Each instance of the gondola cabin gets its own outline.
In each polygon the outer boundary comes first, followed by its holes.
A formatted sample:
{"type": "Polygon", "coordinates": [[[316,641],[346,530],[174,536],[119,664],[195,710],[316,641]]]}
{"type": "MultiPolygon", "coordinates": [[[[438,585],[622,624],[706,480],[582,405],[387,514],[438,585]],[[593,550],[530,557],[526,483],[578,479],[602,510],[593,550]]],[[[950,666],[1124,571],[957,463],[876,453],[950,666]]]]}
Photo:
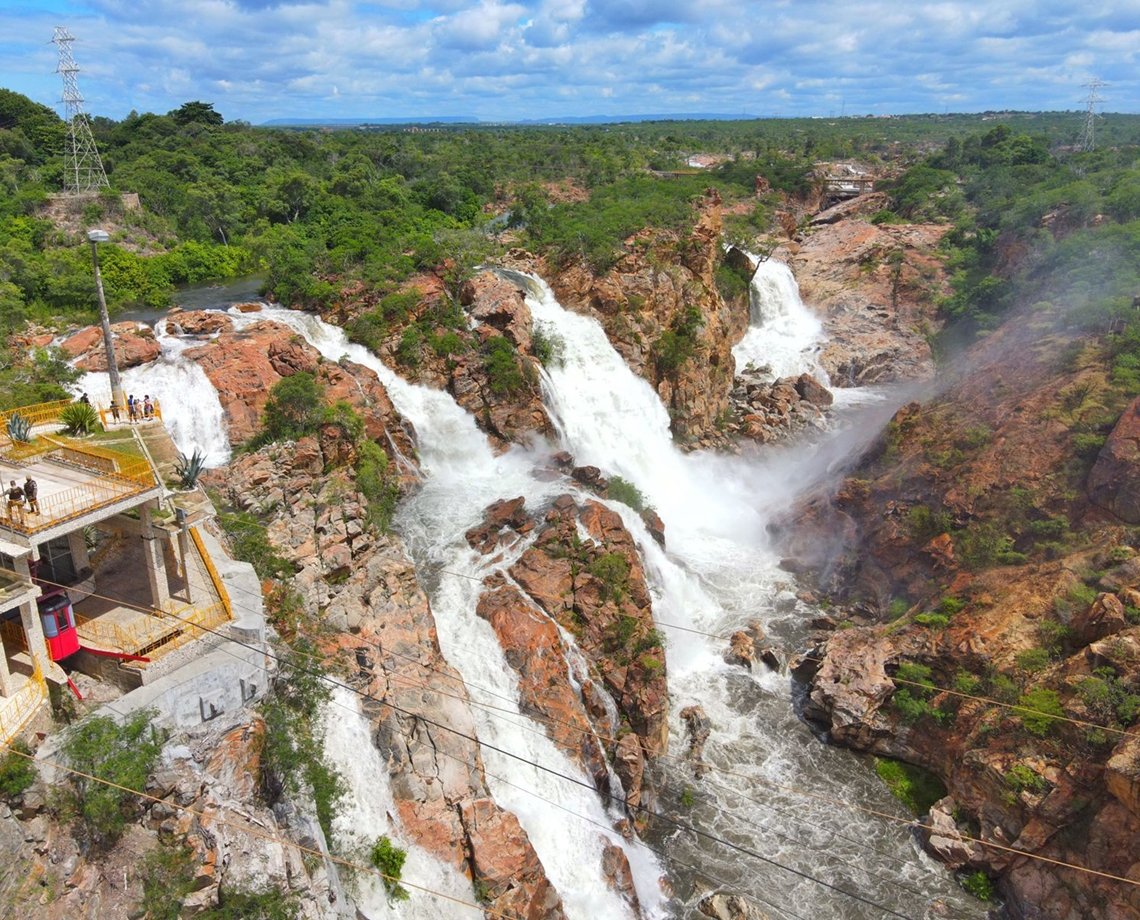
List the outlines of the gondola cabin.
{"type": "Polygon", "coordinates": [[[38,598],[39,614],[50,657],[54,661],[59,661],[79,652],[79,639],[72,604],[66,592],[61,588],[38,598]]]}

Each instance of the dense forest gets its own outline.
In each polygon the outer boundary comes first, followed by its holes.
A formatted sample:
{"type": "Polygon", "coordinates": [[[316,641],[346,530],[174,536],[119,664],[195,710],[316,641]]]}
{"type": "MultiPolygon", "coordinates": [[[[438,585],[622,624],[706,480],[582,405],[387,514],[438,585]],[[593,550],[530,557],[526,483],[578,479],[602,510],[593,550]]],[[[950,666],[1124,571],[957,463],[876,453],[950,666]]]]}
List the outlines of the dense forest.
{"type": "MultiPolygon", "coordinates": [[[[777,227],[777,212],[810,200],[821,162],[855,159],[886,178],[893,202],[875,221],[951,221],[946,256],[954,270],[954,293],[943,306],[951,325],[939,344],[950,346],[988,330],[1014,303],[1064,300],[1072,305],[1074,321],[1118,336],[1121,374],[1140,374],[1133,297],[1140,292],[1140,117],[1105,115],[1093,153],[1077,150],[1081,116],[1067,113],[645,123],[570,127],[441,126],[327,131],[266,129],[226,120],[208,103],[192,101],[164,115],[133,113],[121,121],[91,120],[112,189],[86,202],[71,233],[49,218],[50,195],[60,189],[66,126],[53,111],[13,92],[0,90],[0,310],[6,334],[30,320],[50,324],[62,318],[88,319],[94,309],[89,252],[79,229],[100,224],[113,231],[100,256],[111,310],[171,304],[177,285],[252,274],[262,275],[267,293],[291,305],[317,308],[333,303],[347,282],[361,281],[383,297],[419,271],[443,272],[455,279],[509,246],[524,246],[557,264],[583,258],[598,272],[612,266],[628,236],[649,225],[684,230],[691,221],[691,200],[713,186],[727,204],[726,234],[750,245],[777,227]],[[701,170],[685,165],[692,154],[713,154],[718,164],[701,170]],[[120,194],[138,193],[141,208],[124,209],[120,194]],[[757,175],[768,181],[758,194],[757,175]]],[[[48,393],[54,364],[42,355],[32,388],[48,393]]],[[[11,399],[29,396],[15,381],[11,399]]]]}

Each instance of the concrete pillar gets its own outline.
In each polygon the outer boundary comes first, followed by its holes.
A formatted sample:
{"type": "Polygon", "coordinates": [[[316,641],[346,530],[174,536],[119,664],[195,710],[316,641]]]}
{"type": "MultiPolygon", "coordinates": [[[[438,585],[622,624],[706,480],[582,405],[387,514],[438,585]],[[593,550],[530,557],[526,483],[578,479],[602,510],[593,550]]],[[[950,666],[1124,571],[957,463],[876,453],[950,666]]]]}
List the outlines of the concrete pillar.
{"type": "Polygon", "coordinates": [[[151,513],[156,502],[149,502],[140,507],[140,517],[142,525],[142,535],[145,566],[152,597],[152,606],[159,611],[167,611],[170,603],[169,589],[161,538],[154,533],[151,523],[151,513]]]}
{"type": "Polygon", "coordinates": [[[0,640],[0,695],[6,698],[10,697],[13,691],[11,676],[7,660],[7,649],[3,645],[2,640],[0,640]]]}
{"type": "Polygon", "coordinates": [[[85,538],[82,530],[75,530],[67,535],[69,548],[77,575],[91,568],[89,555],[85,538]]]}
{"type": "Polygon", "coordinates": [[[46,675],[50,665],[45,638],[39,616],[37,603],[33,600],[24,603],[20,608],[22,621],[30,655],[35,666],[39,669],[40,673],[46,675]]]}
{"type": "Polygon", "coordinates": [[[180,561],[185,587],[185,595],[187,603],[193,603],[192,592],[192,583],[188,565],[189,557],[189,538],[187,525],[183,523],[181,528],[178,533],[178,542],[180,561]]]}

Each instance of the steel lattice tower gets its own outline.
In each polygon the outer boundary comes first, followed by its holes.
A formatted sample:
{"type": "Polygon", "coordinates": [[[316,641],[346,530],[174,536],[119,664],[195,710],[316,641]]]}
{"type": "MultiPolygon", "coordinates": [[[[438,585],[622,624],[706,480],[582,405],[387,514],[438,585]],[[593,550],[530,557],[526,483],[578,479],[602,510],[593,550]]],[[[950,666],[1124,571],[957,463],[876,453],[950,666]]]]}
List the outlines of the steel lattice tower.
{"type": "Polygon", "coordinates": [[[109,185],[86,114],[83,109],[83,99],[78,88],[77,75],[79,69],[74,60],[71,49],[74,38],[65,27],[55,27],[52,41],[59,48],[59,63],[56,71],[63,76],[64,87],[62,100],[65,106],[65,118],[69,126],[68,144],[64,180],[65,193],[76,194],[95,192],[109,185]]]}
{"type": "Polygon", "coordinates": [[[1096,104],[1104,100],[1097,95],[1097,91],[1108,84],[1095,78],[1084,85],[1089,91],[1086,103],[1086,112],[1084,124],[1078,142],[1079,148],[1084,151],[1091,151],[1095,149],[1095,124],[1098,117],[1095,110],[1096,104]]]}

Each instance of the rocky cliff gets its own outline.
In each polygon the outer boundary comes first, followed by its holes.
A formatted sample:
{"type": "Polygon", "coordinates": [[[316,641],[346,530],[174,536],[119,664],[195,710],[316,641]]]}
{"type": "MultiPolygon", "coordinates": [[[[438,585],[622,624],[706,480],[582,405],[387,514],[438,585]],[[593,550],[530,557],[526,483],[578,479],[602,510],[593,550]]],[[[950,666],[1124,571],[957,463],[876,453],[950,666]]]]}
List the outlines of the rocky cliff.
{"type": "Polygon", "coordinates": [[[802,665],[812,675],[807,714],[825,725],[834,741],[927,767],[945,782],[950,797],[931,813],[933,850],[955,866],[979,868],[999,879],[1013,916],[1068,920],[1135,916],[1140,907],[1139,889],[1111,878],[1140,879],[1136,728],[1140,707],[1140,558],[1131,521],[1131,484],[1139,480],[1130,396],[1113,383],[1095,338],[1077,339],[1060,311],[1040,307],[1017,315],[977,345],[941,395],[900,409],[870,459],[832,498],[819,499],[806,515],[812,545],[836,546],[821,535],[846,534],[847,548],[816,562],[821,579],[845,602],[849,628],[823,639],[802,665]],[[1107,444],[1092,434],[1119,419],[1107,444]]]}
{"type": "Polygon", "coordinates": [[[736,371],[731,349],[748,328],[748,292],[742,288],[726,300],[718,289],[717,274],[723,267],[721,203],[714,191],[701,200],[694,226],[685,237],[673,232],[645,230],[626,241],[622,255],[613,268],[598,278],[584,262],[563,267],[550,281],[563,306],[599,317],[612,343],[635,373],[650,381],[670,411],[673,432],[680,444],[693,446],[720,441],[718,423],[729,415],[729,395],[736,371]]]}

